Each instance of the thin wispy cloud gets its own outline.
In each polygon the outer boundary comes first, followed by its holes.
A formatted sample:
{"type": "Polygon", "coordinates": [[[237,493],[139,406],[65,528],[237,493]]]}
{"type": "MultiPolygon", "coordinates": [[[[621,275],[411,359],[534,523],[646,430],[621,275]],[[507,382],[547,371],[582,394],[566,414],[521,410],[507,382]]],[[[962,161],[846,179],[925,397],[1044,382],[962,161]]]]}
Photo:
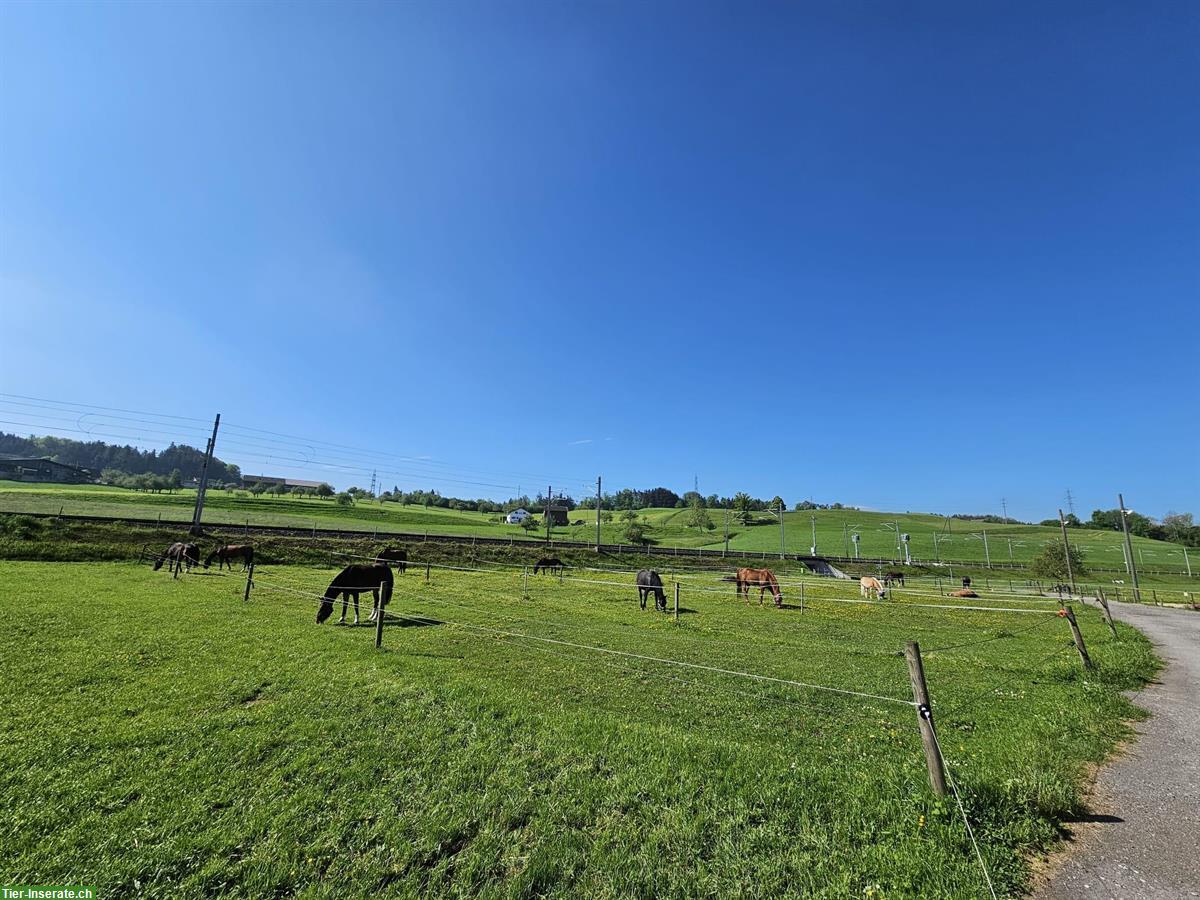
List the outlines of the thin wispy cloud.
{"type": "Polygon", "coordinates": [[[578,445],[589,444],[593,442],[593,439],[587,438],[589,439],[582,439],[569,442],[567,446],[574,446],[578,445]]]}

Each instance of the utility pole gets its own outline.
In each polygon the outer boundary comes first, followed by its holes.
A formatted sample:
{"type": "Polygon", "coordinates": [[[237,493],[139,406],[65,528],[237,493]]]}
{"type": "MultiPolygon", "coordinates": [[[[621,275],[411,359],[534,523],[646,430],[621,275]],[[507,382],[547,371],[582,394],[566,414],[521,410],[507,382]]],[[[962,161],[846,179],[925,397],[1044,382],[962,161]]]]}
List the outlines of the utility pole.
{"type": "Polygon", "coordinates": [[[1003,516],[1004,524],[1007,525],[1008,523],[1007,509],[1006,502],[1006,498],[1002,498],[1002,502],[1003,516]]]}
{"type": "Polygon", "coordinates": [[[1182,546],[1183,556],[1185,561],[1185,565],[1188,577],[1191,578],[1192,576],[1192,572],[1186,546],[1182,546]]]}
{"type": "Polygon", "coordinates": [[[785,556],[785,537],[784,512],[784,505],[781,500],[778,512],[779,513],[780,535],[780,557],[782,560],[785,556]]]}
{"type": "Polygon", "coordinates": [[[1068,488],[1066,492],[1066,501],[1069,513],[1073,515],[1075,514],[1075,510],[1073,500],[1073,496],[1071,490],[1068,488]]]}
{"type": "Polygon", "coordinates": [[[814,557],[817,553],[816,523],[815,515],[811,515],[812,531],[812,541],[811,552],[814,557]]]}
{"type": "Polygon", "coordinates": [[[377,472],[373,469],[370,487],[370,493],[373,499],[376,492],[376,478],[377,472]]]}
{"type": "Polygon", "coordinates": [[[984,528],[982,532],[984,548],[985,548],[985,557],[987,568],[991,569],[990,554],[987,538],[986,531],[984,528]]]}
{"type": "Polygon", "coordinates": [[[727,555],[729,548],[729,506],[725,505],[724,530],[724,554],[727,555]]]}
{"type": "Polygon", "coordinates": [[[1124,506],[1123,497],[1119,492],[1118,498],[1121,516],[1121,522],[1124,535],[1124,541],[1129,568],[1133,584],[1134,597],[1136,602],[1141,602],[1138,578],[1133,559],[1132,547],[1127,520],[1127,512],[1124,506]]]}
{"type": "Polygon", "coordinates": [[[199,483],[192,525],[188,532],[194,535],[202,534],[201,521],[206,490],[209,464],[215,451],[215,444],[220,422],[220,414],[218,413],[215,419],[213,433],[208,442],[199,483]]]}
{"type": "Polygon", "coordinates": [[[547,543],[550,543],[551,531],[551,521],[550,514],[552,490],[552,485],[548,485],[545,510],[546,538],[547,543]]]}
{"type": "Polygon", "coordinates": [[[935,554],[935,561],[940,562],[940,555],[938,545],[938,532],[933,532],[933,538],[935,554]]]}
{"type": "Polygon", "coordinates": [[[601,548],[601,507],[602,503],[601,482],[601,477],[597,476],[596,501],[596,549],[598,553],[601,548]]]}
{"type": "Polygon", "coordinates": [[[848,523],[844,522],[843,527],[844,557],[849,559],[849,550],[848,523]]]}
{"type": "Polygon", "coordinates": [[[1070,555],[1070,548],[1068,540],[1066,524],[1062,509],[1058,509],[1064,546],[1064,551],[1069,580],[1071,585],[1072,593],[1075,593],[1075,582],[1070,555]]]}

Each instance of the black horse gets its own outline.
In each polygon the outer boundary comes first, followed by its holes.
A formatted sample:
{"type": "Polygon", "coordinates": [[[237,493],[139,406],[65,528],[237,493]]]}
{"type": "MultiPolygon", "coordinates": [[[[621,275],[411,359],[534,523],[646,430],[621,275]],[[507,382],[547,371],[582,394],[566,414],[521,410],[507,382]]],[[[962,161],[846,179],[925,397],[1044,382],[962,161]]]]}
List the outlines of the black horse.
{"type": "Polygon", "coordinates": [[[340,594],[343,602],[340,623],[344,623],[348,604],[352,598],[354,605],[354,623],[359,624],[359,594],[368,591],[372,593],[374,603],[370,620],[374,621],[390,601],[394,583],[392,570],[386,565],[365,565],[353,564],[345,568],[334,578],[321,599],[316,618],[317,624],[321,624],[332,615],[334,602],[340,594]]]}
{"type": "Polygon", "coordinates": [[[535,575],[542,571],[551,574],[562,574],[564,565],[559,559],[552,557],[547,557],[539,560],[535,565],[533,571],[535,575]]]}
{"type": "Polygon", "coordinates": [[[971,578],[968,576],[964,576],[962,579],[962,586],[964,590],[969,590],[971,586],[972,582],[971,578]]]}
{"type": "Polygon", "coordinates": [[[641,609],[646,609],[648,595],[653,594],[655,598],[655,608],[659,611],[666,611],[666,597],[661,578],[656,571],[644,569],[637,574],[637,583],[641,609]]]}
{"type": "Polygon", "coordinates": [[[169,569],[172,573],[173,577],[177,577],[181,570],[190,571],[193,566],[200,566],[198,545],[192,543],[176,542],[167,548],[164,554],[160,555],[154,563],[153,570],[158,571],[166,561],[169,565],[169,569]]]}
{"type": "Polygon", "coordinates": [[[407,550],[403,548],[391,548],[389,547],[379,552],[375,557],[376,562],[383,563],[390,562],[395,564],[395,568],[402,574],[406,572],[408,557],[407,550]]]}
{"type": "Polygon", "coordinates": [[[897,583],[901,586],[905,585],[903,572],[886,572],[883,577],[884,586],[890,586],[895,583],[897,583]]]}
{"type": "Polygon", "coordinates": [[[243,572],[254,562],[254,553],[252,545],[244,544],[242,545],[226,545],[215,549],[209,554],[204,563],[204,568],[208,569],[214,559],[218,561],[219,572],[226,564],[232,570],[233,566],[232,559],[240,558],[243,563],[243,572]]]}

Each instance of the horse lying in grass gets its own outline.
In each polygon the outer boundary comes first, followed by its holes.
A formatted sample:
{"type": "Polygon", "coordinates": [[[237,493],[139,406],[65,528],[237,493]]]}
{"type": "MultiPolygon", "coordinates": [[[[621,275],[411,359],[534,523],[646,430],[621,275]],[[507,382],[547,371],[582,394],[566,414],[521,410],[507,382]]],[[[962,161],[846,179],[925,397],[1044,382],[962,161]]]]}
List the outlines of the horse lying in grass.
{"type": "Polygon", "coordinates": [[[535,575],[542,571],[551,574],[562,574],[564,565],[559,559],[552,557],[547,557],[539,560],[535,565],[533,571],[535,575]]]}
{"type": "Polygon", "coordinates": [[[165,552],[156,559],[152,570],[157,571],[163,566],[164,562],[169,563],[169,568],[172,573],[173,577],[177,577],[181,569],[185,571],[190,571],[192,567],[199,565],[199,549],[197,545],[192,543],[176,542],[169,546],[165,552]]]}
{"type": "Polygon", "coordinates": [[[373,608],[369,621],[375,621],[377,616],[382,616],[383,610],[390,601],[394,584],[393,573],[387,565],[378,564],[372,565],[353,564],[346,567],[334,578],[321,599],[316,618],[317,624],[321,624],[332,615],[334,603],[338,596],[342,596],[342,611],[339,624],[344,624],[349,600],[354,600],[354,624],[359,624],[359,594],[369,591],[373,597],[373,608]]]}
{"type": "Polygon", "coordinates": [[[737,596],[742,597],[743,595],[748,606],[750,602],[750,589],[757,586],[760,590],[760,607],[763,603],[764,592],[769,589],[772,593],[776,608],[782,608],[782,594],[777,579],[771,571],[767,569],[739,568],[736,575],[736,584],[737,596]]]}
{"type": "Polygon", "coordinates": [[[656,571],[644,569],[637,574],[637,584],[641,609],[646,609],[648,595],[653,594],[655,598],[655,609],[659,611],[666,611],[666,597],[661,578],[656,571]]]}
{"type": "Polygon", "coordinates": [[[232,571],[232,559],[242,559],[244,572],[253,563],[254,553],[252,545],[227,545],[214,549],[205,560],[204,569],[208,569],[215,558],[218,562],[219,571],[227,564],[232,571]]]}
{"type": "Polygon", "coordinates": [[[407,550],[403,548],[385,548],[376,555],[375,560],[378,563],[394,563],[396,568],[401,574],[405,573],[407,567],[408,557],[407,550]]]}
{"type": "Polygon", "coordinates": [[[886,599],[887,590],[885,584],[875,577],[867,576],[860,577],[860,593],[863,598],[886,599]]]}

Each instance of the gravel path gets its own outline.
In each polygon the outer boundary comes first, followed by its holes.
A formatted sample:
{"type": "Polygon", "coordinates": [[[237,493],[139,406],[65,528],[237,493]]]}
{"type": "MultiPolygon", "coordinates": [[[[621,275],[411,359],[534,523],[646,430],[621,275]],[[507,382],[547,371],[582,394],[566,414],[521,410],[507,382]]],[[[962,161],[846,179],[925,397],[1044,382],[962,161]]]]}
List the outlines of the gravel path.
{"type": "Polygon", "coordinates": [[[1041,900],[1074,900],[1078,898],[1113,900],[1178,900],[1200,896],[1200,613],[1113,603],[1113,616],[1138,628],[1151,639],[1167,665],[1157,681],[1136,696],[1136,702],[1153,715],[1137,727],[1140,736],[1127,747],[1125,754],[1099,772],[1092,800],[1090,821],[1073,826],[1073,839],[1062,863],[1052,868],[1033,895],[1041,900]]]}

